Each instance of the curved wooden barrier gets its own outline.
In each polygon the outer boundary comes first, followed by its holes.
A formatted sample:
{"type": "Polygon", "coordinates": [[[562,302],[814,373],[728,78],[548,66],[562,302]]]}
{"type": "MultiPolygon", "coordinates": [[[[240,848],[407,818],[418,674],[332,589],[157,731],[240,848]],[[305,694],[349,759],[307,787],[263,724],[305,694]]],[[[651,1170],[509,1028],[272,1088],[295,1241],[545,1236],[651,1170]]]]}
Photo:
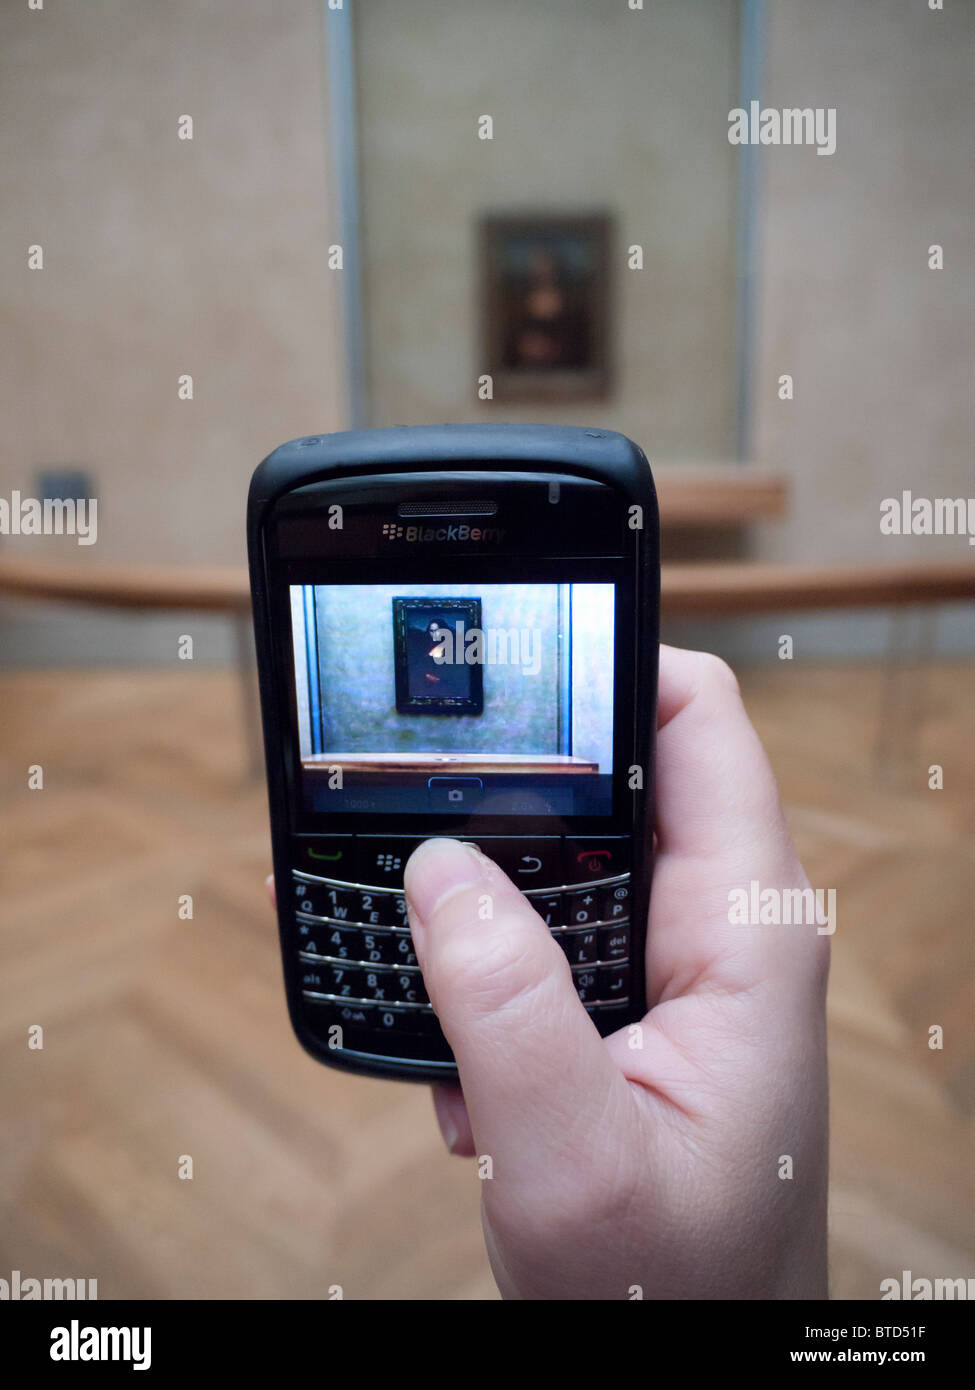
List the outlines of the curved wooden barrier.
{"type": "Polygon", "coordinates": [[[119,564],[111,565],[29,561],[13,557],[0,557],[0,592],[23,598],[84,603],[93,606],[132,609],[177,610],[181,609],[236,614],[250,610],[250,597],[247,573],[243,567],[195,567],[191,566],[119,564]]]}
{"type": "Polygon", "coordinates": [[[665,564],[662,571],[662,612],[665,617],[742,616],[766,612],[837,609],[941,603],[975,598],[975,558],[950,561],[901,563],[894,565],[865,565],[833,564],[817,566],[741,562],[665,564]]]}

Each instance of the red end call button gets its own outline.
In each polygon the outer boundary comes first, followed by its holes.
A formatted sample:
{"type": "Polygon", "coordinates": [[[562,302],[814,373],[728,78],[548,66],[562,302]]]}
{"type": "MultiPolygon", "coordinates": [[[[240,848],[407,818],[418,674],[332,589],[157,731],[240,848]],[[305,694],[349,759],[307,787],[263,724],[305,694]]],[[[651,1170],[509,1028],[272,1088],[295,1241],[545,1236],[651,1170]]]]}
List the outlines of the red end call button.
{"type": "Polygon", "coordinates": [[[576,883],[614,877],[628,872],[630,868],[630,837],[583,837],[579,838],[566,838],[563,847],[565,883],[576,883]]]}

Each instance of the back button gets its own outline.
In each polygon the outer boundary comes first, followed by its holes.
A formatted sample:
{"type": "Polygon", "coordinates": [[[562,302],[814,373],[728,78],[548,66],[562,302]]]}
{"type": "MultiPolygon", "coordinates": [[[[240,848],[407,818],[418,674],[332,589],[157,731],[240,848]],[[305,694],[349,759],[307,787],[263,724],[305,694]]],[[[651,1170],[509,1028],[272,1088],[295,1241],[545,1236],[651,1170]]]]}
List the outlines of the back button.
{"type": "Polygon", "coordinates": [[[475,845],[488,857],[498,864],[517,886],[524,891],[557,888],[561,881],[560,841],[558,836],[545,837],[457,836],[456,838],[475,845]]]}

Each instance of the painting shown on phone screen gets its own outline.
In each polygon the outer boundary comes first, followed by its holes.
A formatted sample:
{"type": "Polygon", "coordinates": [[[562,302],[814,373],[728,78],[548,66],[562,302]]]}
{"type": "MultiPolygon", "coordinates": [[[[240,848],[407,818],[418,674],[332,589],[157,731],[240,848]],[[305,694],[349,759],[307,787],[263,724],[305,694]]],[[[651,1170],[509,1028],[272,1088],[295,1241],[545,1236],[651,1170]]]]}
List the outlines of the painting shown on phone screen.
{"type": "Polygon", "coordinates": [[[293,716],[300,770],[296,791],[303,814],[322,819],[321,828],[347,834],[356,815],[609,817],[614,809],[616,594],[613,582],[539,581],[492,582],[475,577],[464,582],[410,581],[410,585],[325,583],[290,586],[294,671],[293,716]]]}
{"type": "Polygon", "coordinates": [[[481,601],[477,598],[431,600],[427,598],[396,597],[392,600],[397,712],[405,714],[481,714],[483,710],[483,665],[479,662],[466,660],[481,629],[481,601]]]}
{"type": "Polygon", "coordinates": [[[481,223],[484,344],[483,359],[492,378],[495,398],[544,399],[601,398],[609,388],[608,260],[612,221],[608,215],[587,216],[488,216],[481,223]]]}

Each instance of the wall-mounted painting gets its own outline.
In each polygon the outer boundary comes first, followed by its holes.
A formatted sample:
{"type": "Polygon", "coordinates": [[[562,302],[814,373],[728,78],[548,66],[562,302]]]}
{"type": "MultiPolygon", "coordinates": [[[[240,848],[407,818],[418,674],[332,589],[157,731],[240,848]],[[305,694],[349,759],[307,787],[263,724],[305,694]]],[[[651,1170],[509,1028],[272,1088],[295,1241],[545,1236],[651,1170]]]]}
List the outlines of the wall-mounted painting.
{"type": "Polygon", "coordinates": [[[550,400],[594,399],[607,396],[610,385],[609,262],[613,219],[607,214],[582,216],[526,215],[488,215],[482,219],[480,231],[483,342],[479,370],[491,373],[495,399],[550,400]]]}
{"type": "Polygon", "coordinates": [[[481,602],[480,598],[448,599],[397,597],[392,599],[393,615],[396,707],[401,714],[481,714],[483,710],[483,665],[479,662],[468,664],[465,658],[469,648],[466,633],[481,629],[481,602]]]}

